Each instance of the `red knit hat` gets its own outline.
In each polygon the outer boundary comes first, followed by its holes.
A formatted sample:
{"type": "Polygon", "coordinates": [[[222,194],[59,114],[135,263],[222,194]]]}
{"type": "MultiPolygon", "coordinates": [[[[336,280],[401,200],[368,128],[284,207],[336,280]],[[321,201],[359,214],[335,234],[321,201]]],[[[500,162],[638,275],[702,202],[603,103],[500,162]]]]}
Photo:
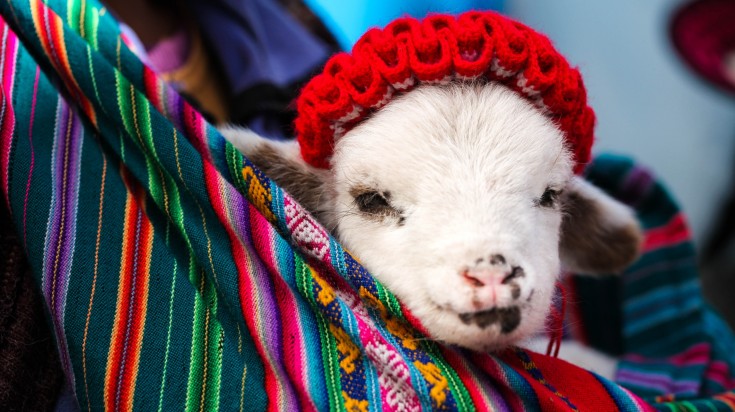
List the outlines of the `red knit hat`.
{"type": "Polygon", "coordinates": [[[579,71],[571,66],[553,47],[547,38],[524,25],[496,13],[472,11],[457,16],[431,15],[422,21],[412,18],[399,18],[383,29],[370,29],[355,45],[351,53],[339,53],[328,60],[323,71],[306,84],[297,100],[297,115],[295,126],[303,158],[314,167],[328,168],[335,141],[395,96],[406,92],[423,83],[433,84],[478,79],[500,82],[516,91],[538,107],[558,125],[564,134],[576,162],[575,173],[580,173],[590,157],[595,119],[593,110],[587,106],[586,92],[579,71]]]}

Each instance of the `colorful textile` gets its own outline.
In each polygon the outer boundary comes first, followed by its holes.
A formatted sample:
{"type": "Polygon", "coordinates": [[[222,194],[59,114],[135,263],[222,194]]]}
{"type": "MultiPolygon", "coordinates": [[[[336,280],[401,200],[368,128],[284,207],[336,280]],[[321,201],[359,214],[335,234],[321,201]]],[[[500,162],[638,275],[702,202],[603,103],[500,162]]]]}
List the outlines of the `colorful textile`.
{"type": "Polygon", "coordinates": [[[735,410],[735,394],[731,391],[735,386],[735,339],[727,324],[705,303],[700,289],[695,252],[684,216],[663,187],[647,170],[633,165],[631,161],[614,157],[599,158],[587,172],[588,179],[633,207],[646,230],[643,256],[620,277],[597,280],[577,278],[573,281],[580,301],[578,310],[569,313],[593,313],[597,305],[596,319],[572,317],[570,325],[585,324],[584,331],[576,330],[577,337],[591,342],[601,340],[593,334],[606,335],[608,349],[612,340],[618,339],[621,358],[615,381],[648,400],[661,403],[658,407],[664,410],[680,408],[684,410],[735,410]],[[606,323],[617,328],[617,338],[601,330],[593,331],[589,327],[605,328],[599,324],[619,315],[620,323],[606,323]],[[607,295],[617,295],[618,302],[607,302],[606,312],[600,307],[605,298],[597,295],[590,287],[607,295]]]}
{"type": "MultiPolygon", "coordinates": [[[[514,348],[495,356],[470,353],[426,340],[409,313],[293,200],[238,153],[181,98],[138,61],[121,40],[116,22],[95,1],[0,1],[0,75],[0,189],[29,258],[37,284],[46,301],[68,387],[84,410],[415,410],[653,410],[652,406],[622,387],[557,359],[514,348]]],[[[594,169],[616,168],[616,176],[627,176],[631,165],[608,159],[594,169]]],[[[665,194],[638,193],[646,206],[654,206],[665,194]]],[[[643,223],[654,229],[663,223],[653,220],[643,223]]]]}
{"type": "Polygon", "coordinates": [[[580,173],[589,162],[593,138],[595,114],[587,104],[586,91],[579,71],[570,65],[545,36],[522,24],[494,12],[471,11],[458,16],[432,15],[421,21],[407,17],[396,20],[383,29],[371,29],[356,43],[351,53],[339,53],[328,60],[322,72],[307,83],[297,100],[298,115],[295,124],[303,159],[315,167],[328,168],[335,140],[391,100],[419,85],[471,80],[499,82],[508,86],[545,112],[561,129],[575,161],[575,172],[580,173]]]}

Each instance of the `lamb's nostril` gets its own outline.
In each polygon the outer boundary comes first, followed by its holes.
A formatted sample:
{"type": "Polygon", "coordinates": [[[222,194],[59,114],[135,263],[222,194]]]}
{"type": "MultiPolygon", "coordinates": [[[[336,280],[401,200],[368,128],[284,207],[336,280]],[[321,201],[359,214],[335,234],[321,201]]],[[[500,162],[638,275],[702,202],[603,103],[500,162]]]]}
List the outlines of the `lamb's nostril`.
{"type": "Polygon", "coordinates": [[[494,254],[490,256],[490,264],[495,265],[502,265],[506,264],[506,260],[504,256],[501,254],[494,254]]]}
{"type": "Polygon", "coordinates": [[[485,283],[481,281],[481,280],[471,275],[471,272],[468,270],[464,270],[462,273],[463,278],[472,286],[477,287],[481,287],[485,285],[485,283]]]}
{"type": "Polygon", "coordinates": [[[524,277],[525,273],[522,267],[518,266],[514,266],[509,274],[504,277],[501,283],[503,284],[507,284],[512,280],[518,278],[524,277]]]}

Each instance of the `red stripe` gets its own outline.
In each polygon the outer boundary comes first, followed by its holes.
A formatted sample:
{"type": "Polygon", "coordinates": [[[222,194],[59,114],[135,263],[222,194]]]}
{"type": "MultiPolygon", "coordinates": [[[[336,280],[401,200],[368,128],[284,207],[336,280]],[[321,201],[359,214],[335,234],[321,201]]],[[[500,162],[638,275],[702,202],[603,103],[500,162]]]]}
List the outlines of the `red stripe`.
{"type": "MultiPolygon", "coordinates": [[[[526,406],[518,393],[515,392],[508,382],[508,378],[503,370],[498,367],[498,361],[489,355],[482,354],[473,354],[470,360],[476,365],[482,369],[488,376],[493,377],[494,382],[492,382],[509,406],[511,411],[521,411],[527,408],[526,406]]],[[[529,404],[528,400],[536,397],[536,393],[532,394],[523,394],[524,398],[529,404]]]]}
{"type": "Polygon", "coordinates": [[[487,397],[483,395],[483,390],[480,386],[476,378],[476,374],[474,374],[466,367],[467,361],[461,357],[454,351],[442,346],[441,349],[442,354],[448,365],[450,365],[462,382],[469,393],[474,405],[487,405],[487,397]]]}
{"type": "Polygon", "coordinates": [[[143,79],[145,90],[145,94],[150,102],[158,111],[162,113],[166,113],[161,103],[161,96],[159,92],[158,81],[157,75],[149,68],[146,66],[144,66],[143,71],[143,79]]]}
{"type": "Polygon", "coordinates": [[[644,251],[648,251],[678,244],[691,240],[691,235],[684,216],[682,213],[677,213],[672,219],[662,226],[647,230],[644,243],[644,251]]]}
{"type": "Polygon", "coordinates": [[[617,410],[617,405],[602,384],[587,371],[560,359],[531,352],[527,352],[533,363],[548,384],[560,392],[555,393],[530,373],[515,353],[511,351],[505,353],[501,358],[517,371],[532,387],[537,396],[542,410],[547,411],[571,410],[569,406],[564,402],[561,396],[565,397],[580,411],[612,411],[617,410]]]}

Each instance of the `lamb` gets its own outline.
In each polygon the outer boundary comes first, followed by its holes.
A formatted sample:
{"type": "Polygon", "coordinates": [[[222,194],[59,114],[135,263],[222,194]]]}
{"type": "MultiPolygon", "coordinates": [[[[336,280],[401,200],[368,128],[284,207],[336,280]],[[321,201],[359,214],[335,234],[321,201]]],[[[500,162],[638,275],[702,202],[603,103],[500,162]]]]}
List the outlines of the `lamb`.
{"type": "Polygon", "coordinates": [[[631,210],[577,176],[579,158],[567,137],[568,133],[549,113],[549,108],[539,104],[541,94],[534,94],[535,102],[505,83],[477,76],[471,79],[454,77],[452,81],[417,82],[405,93],[406,83],[394,83],[391,98],[375,103],[375,109],[355,124],[348,124],[355,116],[347,113],[344,131],[338,122],[331,130],[338,135],[326,160],[327,169],[305,156],[304,140],[284,142],[265,139],[245,129],[222,127],[224,137],[303,205],[353,253],[371,273],[401,300],[436,340],[480,351],[494,351],[523,341],[542,329],[551,305],[557,279],[562,269],[588,274],[617,272],[632,262],[640,250],[641,232],[631,210]]]}
{"type": "Polygon", "coordinates": [[[562,258],[566,269],[583,273],[618,272],[636,257],[641,234],[630,210],[573,174],[571,157],[560,131],[541,112],[502,85],[454,84],[446,86],[423,86],[395,100],[337,141],[330,171],[310,167],[301,157],[297,142],[275,142],[243,129],[226,128],[221,131],[228,140],[316,216],[363,264],[413,312],[435,339],[483,351],[494,350],[522,340],[542,328],[549,309],[562,258]]]}

